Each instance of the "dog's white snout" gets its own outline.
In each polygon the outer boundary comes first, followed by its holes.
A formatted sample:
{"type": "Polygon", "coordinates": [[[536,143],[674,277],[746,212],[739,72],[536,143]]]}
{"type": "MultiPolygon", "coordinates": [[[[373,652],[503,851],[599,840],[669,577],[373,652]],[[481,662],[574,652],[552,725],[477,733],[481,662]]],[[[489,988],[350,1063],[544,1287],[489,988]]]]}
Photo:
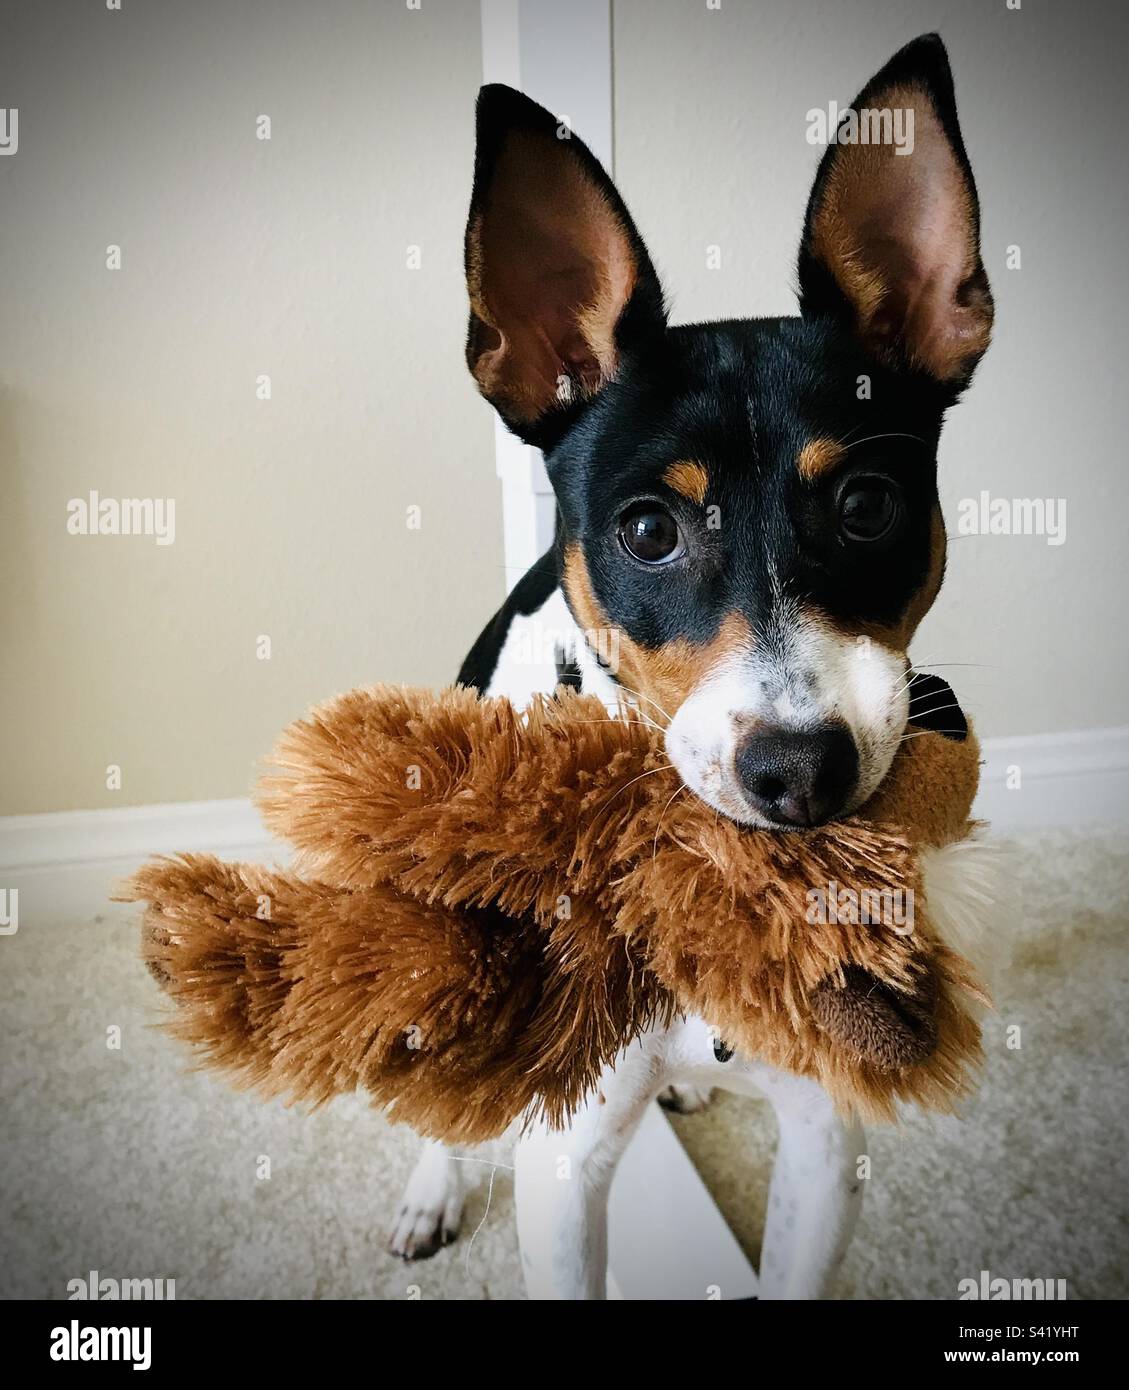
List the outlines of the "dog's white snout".
{"type": "Polygon", "coordinates": [[[687,786],[714,807],[742,822],[761,825],[811,825],[852,811],[870,796],[888,769],[905,726],[909,698],[905,656],[874,643],[862,643],[817,621],[800,619],[780,634],[773,648],[761,647],[728,657],[704,678],[679,707],[666,732],[666,750],[687,786]]]}

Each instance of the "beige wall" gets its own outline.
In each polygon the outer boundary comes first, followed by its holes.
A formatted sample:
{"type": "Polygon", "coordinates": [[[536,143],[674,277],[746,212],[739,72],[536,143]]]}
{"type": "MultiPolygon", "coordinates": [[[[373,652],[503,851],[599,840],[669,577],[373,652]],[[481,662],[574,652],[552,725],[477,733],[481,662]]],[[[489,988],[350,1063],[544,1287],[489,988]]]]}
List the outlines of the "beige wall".
{"type": "MultiPolygon", "coordinates": [[[[0,57],[0,102],[20,108],[20,150],[0,161],[0,486],[4,709],[0,814],[242,795],[280,725],[334,690],[375,679],[444,682],[503,593],[499,496],[492,465],[492,426],[463,369],[462,229],[472,168],[472,100],[481,74],[478,5],[429,0],[416,13],[397,3],[151,3],[122,10],[29,0],[9,10],[0,57]],[[175,497],[176,541],[67,535],[66,502],[93,489],[108,497],[175,497]],[[107,244],[122,245],[123,269],[105,269],[107,244]],[[106,765],[122,766],[122,790],[105,789],[106,765]],[[271,142],[254,138],[259,113],[272,116],[271,142]],[[256,400],[258,374],[271,374],[273,399],[256,400]],[[422,269],[405,268],[408,245],[422,246],[422,269]],[[407,530],[406,508],[422,507],[422,529],[407,530]],[[256,659],[259,635],[271,636],[272,660],[256,659]]],[[[950,670],[989,734],[1017,733],[1126,723],[1125,552],[1125,183],[1114,64],[1126,50],[1125,10],[1100,4],[1006,10],[1002,0],[723,1],[720,13],[688,0],[615,0],[614,18],[616,174],[670,288],[677,318],[791,312],[795,239],[817,153],[804,139],[806,110],[848,98],[904,39],[939,24],[952,52],[965,131],[983,196],[985,255],[998,300],[998,339],[943,441],[941,478],[952,530],[957,499],[974,493],[1067,497],[1067,544],[1051,548],[1036,538],[955,539],[947,588],[916,645],[921,659],[983,664],[950,670]],[[1007,244],[1022,245],[1023,270],[1003,269],[1007,244]],[[723,270],[706,271],[707,244],[723,247],[723,270]]]]}
{"type": "Polygon", "coordinates": [[[616,179],[647,240],[674,303],[675,321],[794,312],[794,260],[803,210],[820,151],[806,144],[806,111],[848,101],[899,46],[919,33],[938,27],[950,50],[965,137],[981,193],[985,261],[997,301],[996,339],[969,394],[949,419],[941,450],[942,493],[951,534],[956,528],[958,500],[989,489],[994,496],[1067,498],[1066,541],[1056,548],[1033,536],[953,539],[946,587],[914,646],[918,660],[985,663],[947,670],[988,734],[1018,734],[1129,723],[1129,646],[1125,638],[1129,415],[1124,377],[1129,354],[1125,244],[1127,190],[1123,68],[1129,32],[1129,8],[1100,0],[1062,5],[1027,3],[1015,13],[997,0],[722,0],[720,12],[684,0],[614,0],[616,179]],[[1021,246],[1022,270],[1003,268],[1008,244],[1021,246]],[[722,270],[707,271],[705,247],[722,246],[722,270]]]}
{"type": "Polygon", "coordinates": [[[4,705],[0,814],[242,795],[279,727],[317,699],[361,681],[447,681],[504,590],[491,415],[474,393],[461,357],[466,315],[460,248],[473,164],[473,100],[482,72],[478,5],[461,0],[427,0],[421,11],[363,0],[320,4],[152,0],[123,8],[30,1],[5,8],[0,103],[19,108],[19,152],[0,161],[0,487],[4,705]],[[93,489],[108,497],[175,497],[176,541],[67,535],[66,502],[93,489]],[[106,765],[122,766],[122,790],[105,790],[106,765]],[[122,246],[122,270],[105,269],[107,244],[122,246]],[[272,116],[271,142],[255,139],[258,114],[272,116]],[[256,400],[258,374],[271,375],[273,399],[256,400]],[[408,245],[422,246],[422,269],[406,269],[408,245]],[[255,658],[259,634],[272,638],[272,660],[255,658]],[[407,530],[406,508],[422,507],[422,529],[407,530]]]}

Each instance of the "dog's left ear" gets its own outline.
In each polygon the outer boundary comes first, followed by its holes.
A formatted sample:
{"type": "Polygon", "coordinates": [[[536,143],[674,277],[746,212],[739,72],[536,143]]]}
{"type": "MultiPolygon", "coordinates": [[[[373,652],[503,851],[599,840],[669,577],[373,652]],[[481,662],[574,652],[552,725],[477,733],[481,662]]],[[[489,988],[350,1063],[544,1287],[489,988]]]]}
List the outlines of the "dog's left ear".
{"type": "Polygon", "coordinates": [[[979,250],[979,208],[974,180],[960,133],[948,56],[939,36],[930,33],[909,43],[867,84],[843,118],[820,164],[807,211],[799,262],[801,305],[804,315],[830,314],[847,321],[869,349],[889,362],[920,369],[955,393],[965,386],[989,342],[993,316],[992,298],[979,250]]]}

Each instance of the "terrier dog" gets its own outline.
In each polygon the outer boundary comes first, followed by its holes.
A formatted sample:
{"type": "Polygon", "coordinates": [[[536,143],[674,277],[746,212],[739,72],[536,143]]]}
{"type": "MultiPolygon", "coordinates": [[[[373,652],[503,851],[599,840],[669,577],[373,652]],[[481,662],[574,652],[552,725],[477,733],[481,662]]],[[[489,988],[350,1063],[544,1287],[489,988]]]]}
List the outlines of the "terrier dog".
{"type": "MultiPolygon", "coordinates": [[[[833,125],[809,200],[799,254],[800,315],[671,327],[650,256],[613,183],[585,145],[530,99],[504,86],[485,86],[478,100],[475,175],[465,246],[470,315],[466,360],[480,391],[516,435],[542,450],[558,504],[556,544],[520,582],[475,644],[458,679],[492,693],[512,694],[529,686],[510,661],[523,623],[544,622],[569,633],[552,676],[603,694],[610,708],[627,698],[665,731],[665,746],[686,787],[722,813],[749,825],[806,828],[852,811],[872,793],[887,771],[906,724],[912,679],[908,644],[942,584],[946,545],[936,486],[936,454],[943,416],[964,389],[989,342],[994,308],[979,250],[978,196],[960,132],[947,53],[937,35],[925,35],[899,51],[833,125]]],[[[646,1107],[660,1094],[675,1108],[695,1108],[715,1085],[768,1097],[780,1126],[759,1279],[760,1297],[821,1297],[850,1237],[862,1195],[855,1162],[866,1146],[859,1126],[839,1117],[818,1085],[735,1055],[692,1017],[638,1039],[608,1071],[564,1134],[533,1128],[516,1146],[516,1202],[526,1284],[531,1297],[602,1298],[606,1291],[606,1203],[614,1167],[646,1107]],[[571,1158],[571,1181],[557,1180],[560,1155],[571,1158]]],[[[427,1256],[456,1235],[463,1205],[462,1164],[434,1143],[419,1160],[392,1230],[391,1249],[409,1259],[427,1256]]]]}

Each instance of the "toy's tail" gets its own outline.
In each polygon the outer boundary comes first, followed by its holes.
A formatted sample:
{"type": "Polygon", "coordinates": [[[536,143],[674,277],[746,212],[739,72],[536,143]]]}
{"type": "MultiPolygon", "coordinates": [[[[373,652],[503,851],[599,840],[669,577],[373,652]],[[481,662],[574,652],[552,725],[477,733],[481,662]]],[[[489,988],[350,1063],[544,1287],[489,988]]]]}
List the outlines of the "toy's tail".
{"type": "Polygon", "coordinates": [[[144,901],[143,954],[149,969],[178,1006],[167,1027],[210,1064],[266,1095],[319,1104],[359,1087],[423,1134],[468,1143],[496,1137],[518,1116],[542,1113],[560,1125],[595,1082],[601,1067],[650,1020],[670,1012],[669,997],[580,906],[554,929],[489,908],[426,906],[388,887],[351,891],[246,864],[228,864],[205,854],[149,862],[122,890],[123,901],[144,901]]]}

